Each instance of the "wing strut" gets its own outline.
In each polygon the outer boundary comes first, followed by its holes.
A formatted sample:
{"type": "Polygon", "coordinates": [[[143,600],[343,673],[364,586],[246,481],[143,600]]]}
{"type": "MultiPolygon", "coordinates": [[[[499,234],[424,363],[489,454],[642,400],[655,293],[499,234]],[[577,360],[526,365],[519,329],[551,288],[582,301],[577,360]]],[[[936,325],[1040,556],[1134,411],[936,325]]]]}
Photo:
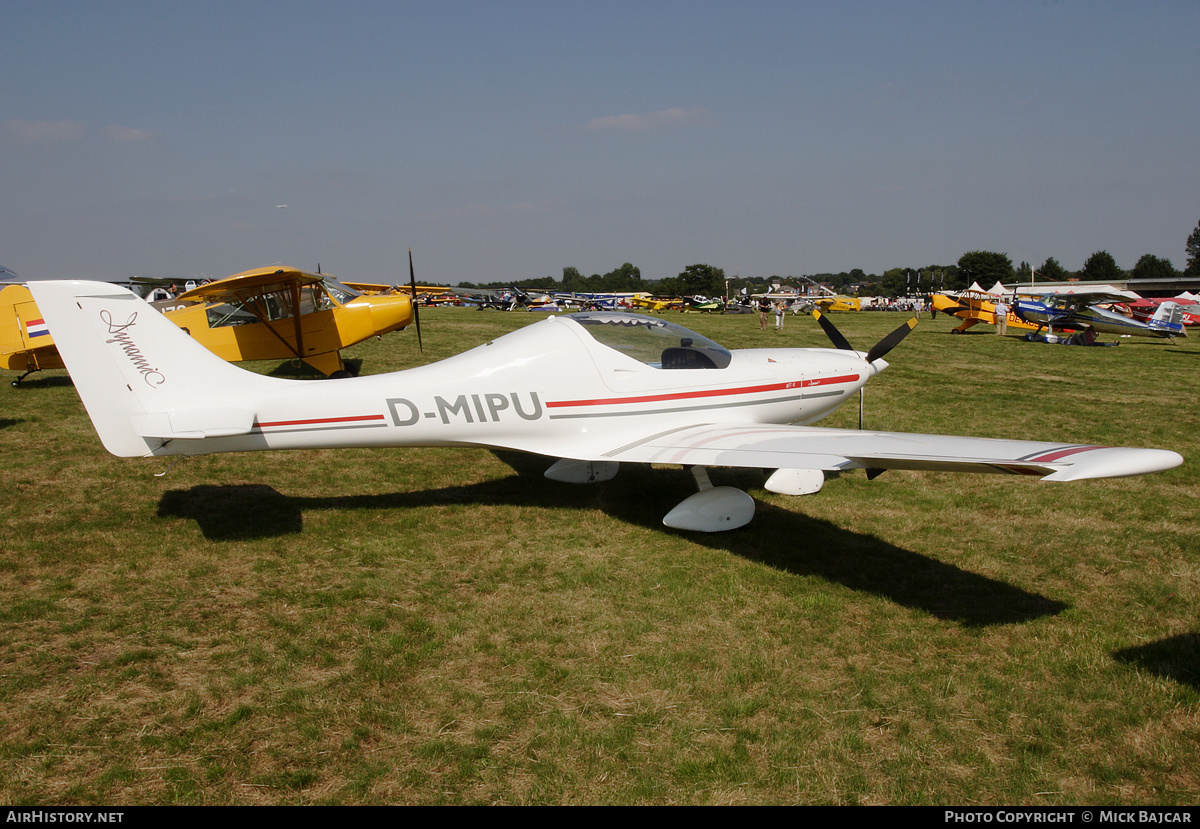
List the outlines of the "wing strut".
{"type": "MultiPolygon", "coordinates": [[[[265,312],[266,308],[265,304],[260,308],[258,303],[264,300],[264,294],[250,295],[236,294],[241,302],[242,306],[250,311],[264,326],[275,337],[301,361],[305,360],[303,353],[302,326],[300,316],[301,287],[298,283],[291,286],[292,314],[295,331],[296,341],[295,345],[287,341],[285,337],[277,330],[265,312]]],[[[341,366],[340,353],[335,352],[338,358],[338,365],[341,366]]]]}

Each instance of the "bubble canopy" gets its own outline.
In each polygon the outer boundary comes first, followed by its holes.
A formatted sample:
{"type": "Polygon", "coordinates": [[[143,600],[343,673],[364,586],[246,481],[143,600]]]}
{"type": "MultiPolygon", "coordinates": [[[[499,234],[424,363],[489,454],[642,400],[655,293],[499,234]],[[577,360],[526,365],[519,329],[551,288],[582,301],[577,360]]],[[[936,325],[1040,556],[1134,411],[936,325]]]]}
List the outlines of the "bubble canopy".
{"type": "Polygon", "coordinates": [[[661,369],[721,369],[729,365],[732,356],[729,350],[704,336],[674,323],[654,317],[622,312],[587,312],[569,315],[568,319],[581,325],[598,342],[645,364],[661,369]]]}

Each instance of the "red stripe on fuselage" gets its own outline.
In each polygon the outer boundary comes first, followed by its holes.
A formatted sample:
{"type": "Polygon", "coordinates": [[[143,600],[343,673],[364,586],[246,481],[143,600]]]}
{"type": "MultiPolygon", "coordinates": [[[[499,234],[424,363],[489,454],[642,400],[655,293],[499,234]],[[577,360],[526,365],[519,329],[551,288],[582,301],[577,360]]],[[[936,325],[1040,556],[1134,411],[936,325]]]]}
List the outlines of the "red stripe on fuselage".
{"type": "Polygon", "coordinates": [[[383,414],[357,416],[307,419],[267,422],[257,423],[260,428],[270,427],[338,423],[347,423],[367,421],[381,421],[386,418],[383,414]]]}
{"type": "Polygon", "coordinates": [[[858,380],[860,375],[845,375],[836,377],[821,378],[745,387],[626,397],[561,401],[547,401],[547,408],[611,405],[707,398],[767,392],[783,390],[808,388],[825,385],[846,383],[858,380]]]}

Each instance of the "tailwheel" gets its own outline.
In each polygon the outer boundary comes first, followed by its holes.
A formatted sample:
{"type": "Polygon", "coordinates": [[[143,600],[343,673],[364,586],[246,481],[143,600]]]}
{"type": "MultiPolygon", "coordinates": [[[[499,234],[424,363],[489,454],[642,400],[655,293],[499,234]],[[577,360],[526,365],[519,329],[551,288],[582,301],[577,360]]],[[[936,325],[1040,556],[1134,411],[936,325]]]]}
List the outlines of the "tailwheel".
{"type": "Polygon", "coordinates": [[[31,368],[11,383],[12,387],[19,387],[22,381],[27,377],[36,372],[40,370],[40,368],[31,368]]]}

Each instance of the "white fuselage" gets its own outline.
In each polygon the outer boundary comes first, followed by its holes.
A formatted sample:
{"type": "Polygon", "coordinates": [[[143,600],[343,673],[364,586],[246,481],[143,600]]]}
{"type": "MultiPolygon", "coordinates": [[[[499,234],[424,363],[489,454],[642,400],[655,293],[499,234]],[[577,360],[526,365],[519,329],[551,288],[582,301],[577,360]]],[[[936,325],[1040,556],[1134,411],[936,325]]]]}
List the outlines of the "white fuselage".
{"type": "Polygon", "coordinates": [[[319,382],[275,382],[240,393],[237,403],[256,413],[254,428],[247,434],[200,440],[171,440],[150,452],[156,455],[325,447],[487,445],[566,457],[592,458],[598,445],[619,446],[623,434],[644,434],[697,424],[699,410],[724,420],[751,423],[812,423],[832,412],[887,364],[881,360],[869,365],[860,353],[825,349],[758,349],[734,351],[725,368],[667,369],[640,362],[598,342],[568,317],[548,319],[436,364],[384,375],[319,382]]]}

